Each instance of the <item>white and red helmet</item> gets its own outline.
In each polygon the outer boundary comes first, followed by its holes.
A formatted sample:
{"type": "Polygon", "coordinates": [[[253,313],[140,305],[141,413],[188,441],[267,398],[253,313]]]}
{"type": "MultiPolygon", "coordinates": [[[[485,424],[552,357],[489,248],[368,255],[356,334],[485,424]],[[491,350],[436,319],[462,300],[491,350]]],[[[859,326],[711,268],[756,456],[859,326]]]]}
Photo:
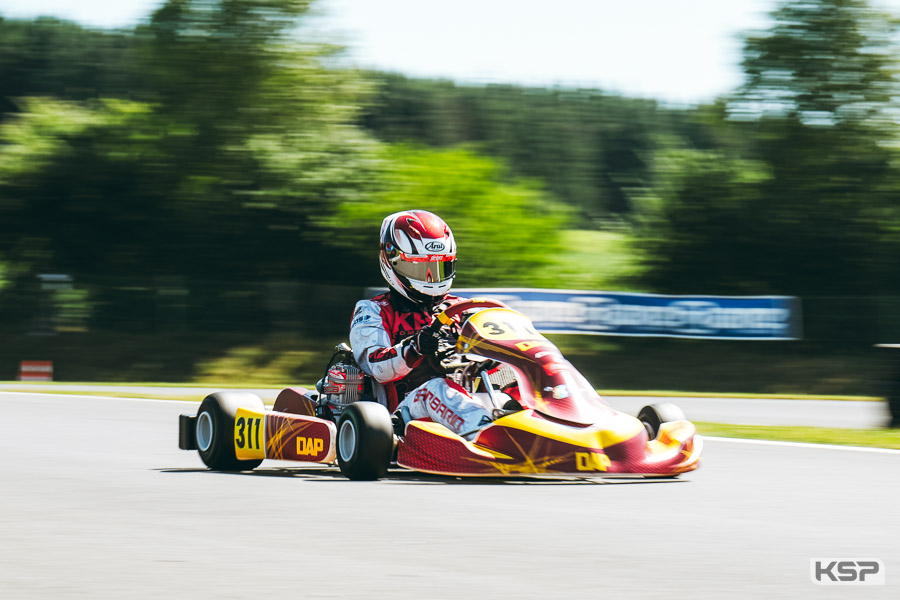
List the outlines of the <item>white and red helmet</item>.
{"type": "Polygon", "coordinates": [[[391,288],[414,302],[432,304],[444,297],[450,290],[455,273],[456,255],[456,245],[450,228],[439,216],[426,211],[415,210],[395,213],[385,218],[381,226],[380,265],[382,274],[391,288]]]}

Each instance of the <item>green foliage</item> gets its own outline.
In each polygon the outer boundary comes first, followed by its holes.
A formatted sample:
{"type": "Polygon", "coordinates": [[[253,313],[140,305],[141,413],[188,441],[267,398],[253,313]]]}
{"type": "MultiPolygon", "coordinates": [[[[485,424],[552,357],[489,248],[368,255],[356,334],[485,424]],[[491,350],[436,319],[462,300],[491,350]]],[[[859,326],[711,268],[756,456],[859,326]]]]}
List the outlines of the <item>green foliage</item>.
{"type": "Polygon", "coordinates": [[[804,443],[832,444],[853,446],[900,449],[900,430],[882,430],[812,427],[740,425],[700,422],[695,422],[698,432],[703,435],[752,439],[777,440],[804,443]]]}
{"type": "Polygon", "coordinates": [[[900,283],[895,239],[897,179],[894,125],[886,127],[898,89],[893,75],[897,65],[893,41],[882,17],[860,0],[799,0],[785,3],[773,14],[776,23],[770,32],[749,38],[745,50],[746,85],[722,110],[704,115],[719,141],[714,151],[662,150],[654,160],[654,186],[644,197],[648,270],[645,280],[652,287],[683,292],[784,293],[804,296],[807,301],[807,334],[816,339],[877,340],[875,311],[857,298],[852,309],[841,314],[829,298],[897,293],[900,283]]]}
{"type": "Polygon", "coordinates": [[[646,234],[640,242],[647,254],[648,277],[652,287],[672,292],[696,293],[700,284],[704,293],[772,293],[768,278],[781,259],[768,251],[771,240],[768,220],[761,219],[767,204],[760,185],[771,177],[764,163],[725,156],[720,153],[689,150],[671,150],[657,154],[655,188],[643,198],[646,234]]]}
{"type": "MultiPolygon", "coordinates": [[[[67,99],[66,90],[57,91],[58,98],[19,99],[17,114],[0,127],[0,256],[7,266],[2,304],[6,315],[23,324],[38,316],[36,273],[70,273],[79,287],[78,314],[92,307],[92,325],[120,328],[129,321],[151,329],[163,321],[214,329],[231,320],[247,331],[269,324],[274,284],[296,280],[380,283],[374,260],[378,226],[388,212],[415,207],[433,209],[454,225],[461,247],[461,285],[522,284],[553,264],[566,214],[535,180],[515,179],[499,163],[467,149],[431,150],[401,146],[392,148],[374,140],[354,124],[373,89],[357,72],[327,67],[337,49],[296,40],[296,25],[309,3],[280,0],[170,0],[128,38],[128,71],[136,75],[133,90],[111,85],[99,94],[133,99],[67,99]],[[324,268],[325,258],[340,269],[324,268]]],[[[51,39],[75,39],[100,47],[121,34],[89,33],[70,24],[41,25],[14,30],[51,39]]],[[[54,54],[45,61],[62,74],[77,71],[77,66],[54,54]]],[[[30,80],[19,87],[26,92],[44,89],[30,80]]]]}
{"type": "Polygon", "coordinates": [[[266,282],[312,276],[319,271],[322,233],[314,224],[346,198],[366,195],[376,144],[352,124],[368,86],[357,73],[324,67],[334,49],[295,42],[290,37],[307,3],[282,0],[172,0],[138,31],[133,69],[146,72],[142,102],[109,99],[77,103],[46,99],[21,100],[19,113],[0,128],[0,259],[9,262],[8,285],[3,299],[8,315],[27,315],[36,272],[62,272],[100,290],[93,298],[96,319],[110,324],[123,317],[153,323],[156,289],[188,298],[190,322],[201,325],[213,314],[230,314],[248,328],[265,322],[266,282]]]}
{"type": "MultiPolygon", "coordinates": [[[[133,203],[129,208],[138,213],[153,210],[152,178],[138,172],[143,161],[153,162],[153,141],[160,136],[145,123],[150,110],[144,105],[110,99],[90,107],[63,102],[36,99],[23,103],[23,113],[0,127],[0,229],[0,256],[9,261],[10,272],[19,276],[28,273],[62,271],[86,264],[96,268],[107,259],[105,249],[125,250],[119,244],[136,245],[151,241],[124,214],[120,203],[124,195],[133,203]],[[106,240],[95,239],[102,234],[106,240]]],[[[117,259],[126,262],[149,256],[129,256],[132,252],[125,251],[117,259]]],[[[145,252],[153,251],[150,243],[145,252]]]]}
{"type": "Polygon", "coordinates": [[[18,111],[18,99],[30,96],[50,96],[74,100],[83,100],[100,96],[123,97],[140,87],[141,75],[133,66],[136,54],[136,41],[134,37],[123,32],[89,30],[72,23],[46,18],[29,21],[4,20],[0,16],[0,121],[5,113],[18,111]]]}
{"type": "Polygon", "coordinates": [[[885,124],[884,108],[896,94],[895,27],[890,17],[874,9],[864,0],[795,0],[782,3],[773,14],[775,24],[771,31],[747,38],[743,64],[748,79],[735,105],[736,113],[768,113],[790,115],[810,124],[837,124],[872,125],[875,118],[885,124]]]}
{"type": "Polygon", "coordinates": [[[632,210],[632,191],[649,183],[649,161],[658,136],[676,133],[700,145],[706,142],[706,127],[689,119],[684,111],[662,109],[656,102],[619,97],[595,90],[530,88],[508,85],[466,86],[443,81],[414,80],[397,75],[373,73],[380,89],[362,115],[361,123],[380,138],[390,142],[411,142],[439,147],[469,144],[502,161],[515,175],[540,179],[554,196],[573,207],[593,226],[609,220],[611,215],[628,215],[632,210]]]}
{"type": "MultiPolygon", "coordinates": [[[[467,86],[334,68],[340,48],[306,42],[297,26],[309,7],[306,0],[170,0],[135,31],[94,31],[54,20],[0,21],[0,312],[9,322],[24,323],[38,311],[36,273],[66,272],[91,290],[77,293],[78,319],[88,304],[105,324],[131,319],[151,324],[162,312],[199,327],[236,321],[241,328],[268,327],[272,291],[305,281],[380,283],[374,257],[379,223],[389,212],[417,207],[437,211],[452,225],[460,243],[460,285],[523,285],[714,293],[786,293],[804,295],[810,308],[820,298],[900,293],[900,169],[893,116],[896,91],[893,22],[858,0],[794,0],[777,9],[773,29],[748,37],[744,63],[748,83],[732,97],[704,107],[678,110],[591,90],[525,88],[505,85],[467,86]]],[[[870,317],[848,311],[845,331],[865,332],[870,317]]],[[[832,313],[807,311],[833,329],[832,313]]]]}
{"type": "Polygon", "coordinates": [[[554,254],[552,263],[537,269],[530,275],[530,285],[537,287],[591,290],[650,291],[641,287],[641,277],[645,268],[642,250],[634,236],[624,231],[566,230],[561,233],[560,251],[554,254]]]}
{"type": "Polygon", "coordinates": [[[429,210],[442,216],[452,228],[458,247],[458,286],[481,285],[518,285],[533,278],[535,269],[553,263],[560,248],[559,235],[566,218],[566,211],[549,197],[535,181],[509,178],[497,161],[476,154],[464,148],[438,150],[398,145],[384,149],[379,180],[380,188],[373,201],[367,198],[349,199],[341,205],[341,211],[331,223],[331,229],[338,233],[331,240],[341,247],[355,249],[370,268],[371,277],[378,281],[376,253],[380,225],[384,217],[394,212],[412,209],[429,210]]]}

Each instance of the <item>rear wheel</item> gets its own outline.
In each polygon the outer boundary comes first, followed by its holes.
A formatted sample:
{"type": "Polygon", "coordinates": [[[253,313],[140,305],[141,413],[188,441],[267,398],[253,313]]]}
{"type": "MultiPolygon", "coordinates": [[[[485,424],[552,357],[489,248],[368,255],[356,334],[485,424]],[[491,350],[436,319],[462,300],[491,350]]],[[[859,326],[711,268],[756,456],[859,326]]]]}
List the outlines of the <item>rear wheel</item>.
{"type": "Polygon", "coordinates": [[[244,408],[256,410],[265,410],[261,400],[252,394],[241,392],[218,392],[208,396],[201,402],[196,419],[195,434],[198,452],[202,460],[210,469],[228,471],[251,470],[260,465],[263,460],[238,460],[235,455],[234,440],[234,427],[236,408],[244,408]]]}
{"type": "Polygon", "coordinates": [[[394,445],[393,427],[388,410],[377,402],[355,402],[344,409],[338,426],[337,443],[338,462],[342,473],[351,480],[375,480],[384,475],[391,461],[394,445]]]}
{"type": "Polygon", "coordinates": [[[644,406],[638,414],[637,418],[643,423],[648,433],[649,439],[655,439],[659,432],[661,424],[674,421],[685,420],[685,416],[682,410],[677,405],[670,403],[660,403],[644,406]]]}

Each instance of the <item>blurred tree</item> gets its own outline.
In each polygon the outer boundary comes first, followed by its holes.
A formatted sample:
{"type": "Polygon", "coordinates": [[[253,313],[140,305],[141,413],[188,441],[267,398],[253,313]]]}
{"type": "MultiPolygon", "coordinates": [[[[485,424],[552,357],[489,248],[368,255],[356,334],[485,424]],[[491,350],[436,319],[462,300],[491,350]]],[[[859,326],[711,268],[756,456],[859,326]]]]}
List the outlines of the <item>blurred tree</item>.
{"type": "MultiPolygon", "coordinates": [[[[331,67],[336,48],[296,41],[296,24],[308,3],[283,0],[172,0],[159,9],[129,44],[132,73],[141,74],[131,99],[106,99],[77,102],[35,98],[20,101],[20,113],[0,126],[0,260],[9,263],[1,303],[18,319],[29,311],[37,273],[64,272],[91,288],[95,323],[120,328],[128,321],[151,325],[162,304],[175,302],[188,306],[184,321],[199,327],[220,327],[231,319],[241,330],[266,321],[266,297],[273,282],[301,280],[367,284],[381,282],[373,257],[380,220],[391,211],[415,207],[431,208],[452,222],[462,245],[462,284],[523,283],[534,268],[553,260],[565,214],[534,181],[511,178],[499,164],[465,149],[390,148],[372,139],[355,125],[372,88],[358,73],[331,67]]],[[[53,68],[65,71],[72,66],[54,57],[53,68]]],[[[444,140],[454,143],[455,121],[444,140]]]]}
{"type": "MultiPolygon", "coordinates": [[[[393,74],[372,73],[367,76],[379,82],[377,95],[369,95],[358,121],[385,141],[409,141],[441,147],[474,142],[482,152],[498,157],[518,175],[541,179],[559,199],[576,207],[591,225],[631,215],[631,191],[647,183],[650,160],[657,136],[675,132],[703,147],[704,129],[687,111],[660,108],[654,101],[629,99],[590,90],[525,88],[511,85],[465,86],[443,81],[416,80],[393,74]]],[[[221,125],[234,119],[236,106],[259,100],[258,82],[265,80],[277,53],[266,40],[284,15],[261,27],[250,23],[241,11],[257,11],[260,5],[198,1],[168,3],[134,35],[130,32],[92,31],[54,20],[0,22],[0,75],[0,86],[6,83],[9,98],[39,95],[74,100],[97,97],[114,97],[153,102],[181,121],[189,121],[210,141],[231,131],[240,136],[240,128],[221,125]],[[219,5],[232,15],[232,23],[213,24],[219,5]]],[[[271,111],[257,111],[258,122],[271,116],[271,111]]],[[[331,48],[319,47],[326,62],[331,48]]],[[[245,122],[252,114],[245,111],[237,113],[245,122]]],[[[361,95],[344,107],[357,107],[361,95]]],[[[294,10],[302,10],[306,3],[293,3],[294,10]]],[[[187,149],[188,159],[198,155],[187,149]]]]}
{"type": "Polygon", "coordinates": [[[159,280],[180,282],[190,294],[196,324],[214,316],[220,325],[226,313],[249,321],[266,319],[262,306],[266,282],[300,277],[325,279],[338,277],[321,267],[324,233],[316,228],[322,214],[336,209],[343,198],[367,195],[372,158],[378,146],[351,124],[368,87],[356,73],[324,66],[336,49],[293,41],[297,20],[309,3],[284,0],[171,0],[156,13],[149,25],[139,30],[140,63],[146,65],[146,89],[156,90],[149,102],[106,101],[82,105],[43,100],[25,102],[19,117],[6,123],[0,134],[0,259],[9,261],[14,288],[27,289],[36,272],[61,271],[73,274],[78,282],[104,284],[97,317],[106,322],[135,312],[132,290],[152,290],[159,280]]]}
{"type": "Polygon", "coordinates": [[[0,120],[4,113],[15,112],[17,99],[30,96],[48,96],[76,100],[100,97],[125,97],[139,89],[140,75],[133,67],[135,56],[135,38],[125,32],[85,29],[75,24],[48,18],[40,18],[33,21],[5,20],[0,16],[0,120]]]}
{"type": "Polygon", "coordinates": [[[895,76],[897,72],[894,19],[874,9],[864,0],[793,0],[781,4],[772,14],[775,24],[768,33],[748,37],[745,45],[743,65],[747,78],[734,103],[734,114],[744,117],[765,114],[792,117],[806,124],[863,126],[884,123],[886,107],[897,94],[895,76]]]}
{"type": "Polygon", "coordinates": [[[223,278],[236,269],[236,276],[296,277],[310,275],[319,262],[310,244],[317,238],[314,216],[332,210],[341,198],[365,193],[369,160],[377,145],[352,125],[369,86],[355,72],[327,68],[326,64],[337,48],[294,41],[297,19],[306,12],[309,2],[289,0],[172,0],[159,10],[139,36],[149,36],[146,58],[149,86],[158,97],[157,114],[171,127],[164,151],[173,161],[168,170],[179,174],[176,192],[182,222],[205,224],[193,237],[205,237],[188,259],[199,261],[197,271],[223,278]],[[230,259],[219,269],[223,250],[230,259]]]}
{"type": "Polygon", "coordinates": [[[896,260],[883,260],[892,253],[885,253],[886,234],[898,221],[896,151],[896,125],[898,86],[897,22],[863,0],[798,0],[783,3],[773,14],[776,23],[769,33],[748,38],[744,60],[747,82],[732,104],[732,116],[738,120],[749,120],[757,143],[756,153],[772,165],[773,178],[764,186],[769,208],[760,213],[789,244],[779,244],[787,268],[773,271],[772,280],[779,289],[811,295],[868,295],[900,291],[900,279],[888,275],[896,270],[896,260]]]}
{"type": "MultiPolygon", "coordinates": [[[[786,293],[814,297],[866,296],[897,288],[897,281],[886,282],[884,243],[896,189],[892,127],[887,127],[897,90],[894,76],[896,61],[890,30],[877,12],[860,0],[802,0],[784,3],[773,13],[775,24],[769,33],[748,38],[744,62],[748,82],[726,107],[705,117],[715,119],[720,143],[716,154],[660,154],[656,161],[655,212],[648,248],[653,257],[648,279],[654,287],[670,290],[701,292],[786,293]]],[[[860,338],[871,335],[871,312],[858,303],[858,309],[848,316],[860,338]]]]}
{"type": "Polygon", "coordinates": [[[395,74],[373,73],[372,77],[379,83],[378,93],[362,114],[361,123],[379,137],[389,142],[402,141],[445,147],[463,143],[472,144],[482,152],[501,160],[518,176],[541,179],[556,197],[575,208],[584,219],[584,226],[602,225],[603,221],[627,217],[632,213],[631,191],[649,183],[651,156],[659,136],[679,134],[692,142],[703,144],[705,125],[690,119],[687,111],[660,108],[655,101],[624,98],[594,90],[529,88],[510,85],[458,85],[450,82],[411,79],[395,74]]]}
{"type": "Polygon", "coordinates": [[[771,273],[779,269],[780,258],[775,247],[769,247],[768,223],[758,218],[765,205],[762,183],[771,178],[767,164],[742,159],[716,151],[678,150],[660,151],[656,157],[656,187],[642,199],[647,236],[640,241],[648,255],[652,287],[676,293],[763,293],[773,291],[769,278],[771,273]]]}
{"type": "Polygon", "coordinates": [[[464,148],[437,149],[396,145],[385,148],[379,182],[381,187],[374,201],[363,199],[345,200],[334,220],[333,230],[341,233],[332,237],[332,243],[356,252],[367,273],[364,281],[374,284],[383,284],[377,264],[380,225],[385,216],[401,210],[420,209],[432,211],[444,218],[453,230],[458,246],[458,286],[521,285],[533,278],[535,268],[552,263],[560,247],[560,230],[567,221],[568,211],[554,200],[533,180],[510,178],[505,170],[496,160],[478,155],[464,148]]]}

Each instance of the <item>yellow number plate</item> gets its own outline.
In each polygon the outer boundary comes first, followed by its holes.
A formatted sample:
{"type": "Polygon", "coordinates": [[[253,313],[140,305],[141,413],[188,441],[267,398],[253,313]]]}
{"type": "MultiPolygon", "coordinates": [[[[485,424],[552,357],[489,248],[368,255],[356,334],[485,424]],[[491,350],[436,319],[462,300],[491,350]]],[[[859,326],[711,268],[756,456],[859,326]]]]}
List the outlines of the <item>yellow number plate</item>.
{"type": "Polygon", "coordinates": [[[236,413],[234,432],[235,455],[238,460],[261,459],[265,458],[265,413],[239,408],[236,413]]]}
{"type": "Polygon", "coordinates": [[[493,308],[480,311],[471,317],[469,321],[475,328],[480,336],[490,340],[507,341],[516,340],[531,341],[546,340],[543,336],[534,329],[530,321],[519,313],[504,308],[493,308]]]}

